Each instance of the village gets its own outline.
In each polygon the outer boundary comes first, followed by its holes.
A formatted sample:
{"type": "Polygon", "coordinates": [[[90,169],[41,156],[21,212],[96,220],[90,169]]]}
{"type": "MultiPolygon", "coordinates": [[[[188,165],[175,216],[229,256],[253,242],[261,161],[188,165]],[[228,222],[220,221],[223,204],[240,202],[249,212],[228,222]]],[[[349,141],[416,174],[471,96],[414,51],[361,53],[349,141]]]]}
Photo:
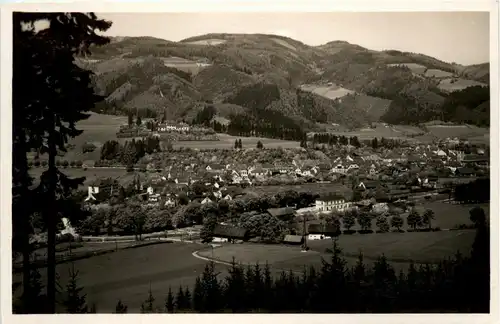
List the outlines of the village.
{"type": "MultiPolygon", "coordinates": [[[[281,229],[271,235],[275,242],[282,242],[294,234],[309,233],[309,239],[328,238],[332,233],[325,230],[325,218],[332,224],[332,218],[324,215],[335,215],[339,218],[353,210],[368,212],[374,220],[377,216],[407,213],[419,202],[438,201],[453,202],[455,187],[489,177],[489,148],[468,144],[455,139],[449,139],[432,144],[401,144],[396,147],[387,148],[380,144],[370,145],[342,145],[330,146],[309,144],[309,148],[284,149],[259,148],[239,148],[237,140],[233,150],[197,149],[182,148],[175,150],[146,154],[138,162],[139,172],[133,171],[133,180],[126,183],[111,179],[99,179],[88,187],[84,202],[96,215],[134,200],[148,211],[144,217],[144,223],[149,225],[148,216],[163,225],[146,226],[139,229],[143,233],[192,227],[199,232],[211,212],[217,214],[217,226],[212,226],[212,231],[225,233],[242,227],[245,213],[260,216],[264,212],[267,216],[280,222],[281,229]],[[302,220],[307,220],[309,231],[304,228],[302,220]],[[323,223],[323,231],[314,228],[323,223]],[[193,215],[192,211],[197,208],[200,213],[193,215]],[[253,205],[252,200],[261,200],[253,205]]],[[[85,234],[110,233],[102,217],[101,229],[96,231],[96,222],[91,220],[92,230],[86,226],[79,226],[85,234]]],[[[112,234],[131,234],[131,226],[120,226],[117,220],[112,234]]],[[[212,239],[225,241],[234,238],[230,235],[222,234],[212,239]]]]}

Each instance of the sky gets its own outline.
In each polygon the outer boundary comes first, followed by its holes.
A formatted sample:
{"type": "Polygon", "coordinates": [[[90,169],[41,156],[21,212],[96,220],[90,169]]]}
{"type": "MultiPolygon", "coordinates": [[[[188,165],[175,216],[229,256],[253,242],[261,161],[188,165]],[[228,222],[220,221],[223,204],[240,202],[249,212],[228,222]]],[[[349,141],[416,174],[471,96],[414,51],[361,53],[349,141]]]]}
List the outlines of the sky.
{"type": "Polygon", "coordinates": [[[177,41],[190,37],[210,33],[258,33],[282,35],[298,40],[309,45],[320,45],[337,39],[375,50],[384,50],[391,49],[426,54],[448,62],[454,62],[465,65],[489,62],[489,12],[397,12],[387,13],[375,12],[367,13],[345,12],[305,13],[271,13],[267,12],[257,13],[206,13],[102,13],[97,16],[113,21],[113,26],[105,33],[110,36],[151,36],[172,41],[177,41]]]}

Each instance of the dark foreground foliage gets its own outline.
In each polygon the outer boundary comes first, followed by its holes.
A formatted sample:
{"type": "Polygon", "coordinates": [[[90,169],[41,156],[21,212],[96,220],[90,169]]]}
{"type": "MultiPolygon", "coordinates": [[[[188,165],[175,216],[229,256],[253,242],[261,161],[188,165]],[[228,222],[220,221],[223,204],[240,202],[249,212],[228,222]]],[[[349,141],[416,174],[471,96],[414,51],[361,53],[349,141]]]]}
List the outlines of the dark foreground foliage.
{"type": "MultiPolygon", "coordinates": [[[[324,260],[321,269],[305,268],[302,274],[283,272],[277,278],[271,275],[271,270],[268,265],[242,266],[233,261],[226,278],[220,278],[213,263],[207,264],[203,273],[196,281],[192,294],[189,289],[180,287],[176,294],[171,289],[162,296],[153,296],[150,290],[141,308],[141,313],[152,313],[167,312],[173,313],[198,312],[204,313],[227,312],[257,312],[272,313],[295,312],[330,313],[424,313],[430,312],[451,313],[459,312],[470,313],[488,313],[490,296],[489,247],[489,229],[484,223],[478,227],[475,241],[472,247],[471,255],[467,257],[457,253],[454,257],[432,265],[422,265],[410,264],[408,271],[397,273],[383,255],[371,266],[366,265],[361,254],[356,265],[349,269],[335,240],[330,261],[324,260]]],[[[81,297],[76,296],[79,290],[71,289],[66,294],[71,297],[71,301],[78,300],[78,306],[85,304],[81,297]]],[[[115,313],[127,313],[127,306],[118,300],[115,313]]],[[[70,307],[81,312],[83,307],[70,307]]],[[[42,310],[33,308],[33,312],[42,310]]]]}

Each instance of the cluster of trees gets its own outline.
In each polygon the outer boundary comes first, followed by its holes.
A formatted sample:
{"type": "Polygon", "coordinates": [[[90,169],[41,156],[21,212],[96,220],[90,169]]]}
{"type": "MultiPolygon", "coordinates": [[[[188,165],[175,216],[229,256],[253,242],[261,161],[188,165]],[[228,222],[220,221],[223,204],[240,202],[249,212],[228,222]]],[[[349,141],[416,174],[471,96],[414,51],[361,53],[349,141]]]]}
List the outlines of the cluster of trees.
{"type": "MultiPolygon", "coordinates": [[[[405,272],[401,269],[398,273],[390,264],[385,256],[381,256],[370,264],[366,263],[361,252],[354,266],[349,267],[336,240],[334,240],[330,260],[322,259],[322,265],[319,269],[306,266],[300,275],[291,271],[278,273],[272,270],[268,264],[243,266],[233,261],[225,278],[219,278],[213,262],[207,264],[203,272],[196,280],[192,292],[187,288],[180,287],[175,297],[170,287],[162,302],[158,303],[150,290],[147,298],[141,306],[141,313],[182,313],[186,312],[207,313],[229,312],[238,313],[256,312],[267,313],[299,312],[314,313],[432,313],[438,311],[442,313],[466,312],[471,313],[490,313],[490,297],[489,230],[483,223],[477,230],[476,236],[470,256],[458,253],[453,257],[434,264],[415,264],[411,262],[405,272]]],[[[114,313],[127,313],[127,306],[119,300],[114,313]]]]}
{"type": "MultiPolygon", "coordinates": [[[[402,141],[395,139],[387,139],[383,137],[379,140],[376,136],[371,140],[366,140],[361,143],[357,136],[349,137],[342,135],[334,135],[336,134],[325,132],[327,133],[314,133],[312,137],[312,144],[326,144],[331,146],[340,145],[351,145],[356,147],[360,147],[364,144],[365,145],[370,146],[375,149],[380,148],[386,148],[391,149],[402,146],[402,141]]],[[[304,146],[302,147],[307,147],[307,144],[304,146]]]]}
{"type": "Polygon", "coordinates": [[[439,95],[445,99],[434,104],[423,104],[419,103],[417,98],[411,96],[404,93],[400,93],[393,98],[388,110],[381,118],[384,121],[391,124],[416,124],[434,120],[449,121],[457,123],[464,123],[473,124],[479,126],[489,126],[490,94],[489,87],[475,86],[456,91],[447,94],[439,93],[439,95]]]}
{"type": "MultiPolygon", "coordinates": [[[[80,160],[70,160],[72,161],[64,160],[56,160],[56,166],[60,166],[65,168],[68,167],[73,167],[80,168],[83,166],[83,162],[80,160]]],[[[48,162],[47,160],[43,160],[35,159],[36,160],[32,160],[28,161],[28,166],[29,168],[34,167],[38,168],[39,167],[46,167],[48,166],[48,162]]]]}
{"type": "Polygon", "coordinates": [[[234,148],[237,149],[242,149],[243,147],[242,148],[242,143],[241,139],[236,139],[235,141],[234,148]]]}
{"type": "Polygon", "coordinates": [[[454,191],[454,197],[455,201],[462,203],[484,203],[490,201],[490,178],[481,178],[469,183],[461,184],[455,186],[454,191]]]}
{"type": "Polygon", "coordinates": [[[267,209],[294,206],[300,208],[307,207],[314,203],[317,195],[306,192],[299,193],[293,190],[289,190],[272,195],[265,195],[255,198],[238,198],[228,202],[222,199],[217,203],[210,203],[202,205],[196,203],[192,203],[179,210],[174,216],[173,222],[178,227],[185,226],[194,222],[198,224],[204,224],[207,241],[212,237],[214,223],[227,222],[249,230],[250,233],[260,237],[263,240],[279,242],[282,237],[290,228],[294,226],[294,220],[289,214],[282,217],[274,217],[267,213],[267,209]]]}
{"type": "Polygon", "coordinates": [[[132,165],[138,162],[146,153],[149,154],[161,152],[160,141],[158,137],[151,136],[140,140],[131,139],[131,142],[127,141],[122,145],[114,140],[106,141],[103,145],[101,149],[100,160],[109,160],[117,161],[125,165],[132,165]]]}

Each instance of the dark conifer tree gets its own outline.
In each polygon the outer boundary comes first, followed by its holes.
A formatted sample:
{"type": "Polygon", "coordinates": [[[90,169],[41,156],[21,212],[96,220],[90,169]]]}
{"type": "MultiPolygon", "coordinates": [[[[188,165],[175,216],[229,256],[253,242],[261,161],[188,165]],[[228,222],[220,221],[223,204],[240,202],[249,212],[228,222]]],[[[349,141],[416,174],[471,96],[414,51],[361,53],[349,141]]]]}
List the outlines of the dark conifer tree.
{"type": "MultiPolygon", "coordinates": [[[[58,151],[65,151],[64,147],[69,137],[78,136],[82,132],[76,129],[76,122],[88,117],[84,112],[89,111],[102,98],[95,95],[90,85],[92,73],[77,66],[74,61],[74,55],[89,54],[89,46],[106,44],[110,40],[97,34],[95,30],[104,31],[111,26],[110,22],[99,20],[93,13],[36,13],[18,12],[13,15],[14,42],[13,47],[13,112],[14,138],[13,155],[21,154],[33,148],[42,153],[48,153],[49,160],[43,183],[45,194],[42,200],[47,221],[48,237],[48,249],[47,294],[49,313],[55,312],[55,240],[57,219],[53,216],[60,214],[56,192],[58,185],[64,190],[75,185],[66,176],[57,170],[55,160],[58,151]],[[43,20],[48,22],[48,28],[41,30],[35,29],[35,23],[43,20]],[[24,136],[23,141],[17,141],[20,135],[24,136]],[[22,89],[35,89],[27,93],[22,89]]],[[[15,160],[16,164],[23,165],[22,160],[15,160]]]]}
{"type": "Polygon", "coordinates": [[[66,287],[65,296],[63,303],[68,313],[87,313],[88,309],[86,302],[86,295],[82,293],[83,288],[78,286],[78,271],[75,271],[73,262],[69,271],[69,280],[66,287]]]}
{"type": "Polygon", "coordinates": [[[175,302],[173,294],[171,289],[169,286],[169,290],[165,301],[165,308],[167,312],[172,313],[174,312],[175,304],[175,302]]]}
{"type": "Polygon", "coordinates": [[[184,291],[183,292],[182,286],[179,286],[179,289],[176,296],[175,301],[175,306],[178,311],[186,309],[186,303],[184,291]]]}
{"type": "Polygon", "coordinates": [[[224,288],[225,299],[225,303],[226,307],[234,312],[243,312],[246,308],[245,301],[246,303],[246,292],[245,279],[243,270],[240,266],[236,264],[234,256],[229,270],[229,274],[226,278],[225,289],[224,288]]]}
{"type": "Polygon", "coordinates": [[[148,293],[148,297],[145,301],[141,306],[141,313],[153,313],[155,309],[154,308],[154,303],[155,299],[152,293],[151,286],[152,285],[150,285],[148,293]]]}
{"type": "Polygon", "coordinates": [[[123,304],[121,300],[118,300],[117,305],[115,307],[115,313],[118,314],[123,314],[128,312],[128,308],[127,306],[123,304]]]}
{"type": "Polygon", "coordinates": [[[184,294],[184,301],[185,303],[183,308],[187,310],[192,308],[192,297],[190,292],[189,287],[185,287],[184,294]]]}

